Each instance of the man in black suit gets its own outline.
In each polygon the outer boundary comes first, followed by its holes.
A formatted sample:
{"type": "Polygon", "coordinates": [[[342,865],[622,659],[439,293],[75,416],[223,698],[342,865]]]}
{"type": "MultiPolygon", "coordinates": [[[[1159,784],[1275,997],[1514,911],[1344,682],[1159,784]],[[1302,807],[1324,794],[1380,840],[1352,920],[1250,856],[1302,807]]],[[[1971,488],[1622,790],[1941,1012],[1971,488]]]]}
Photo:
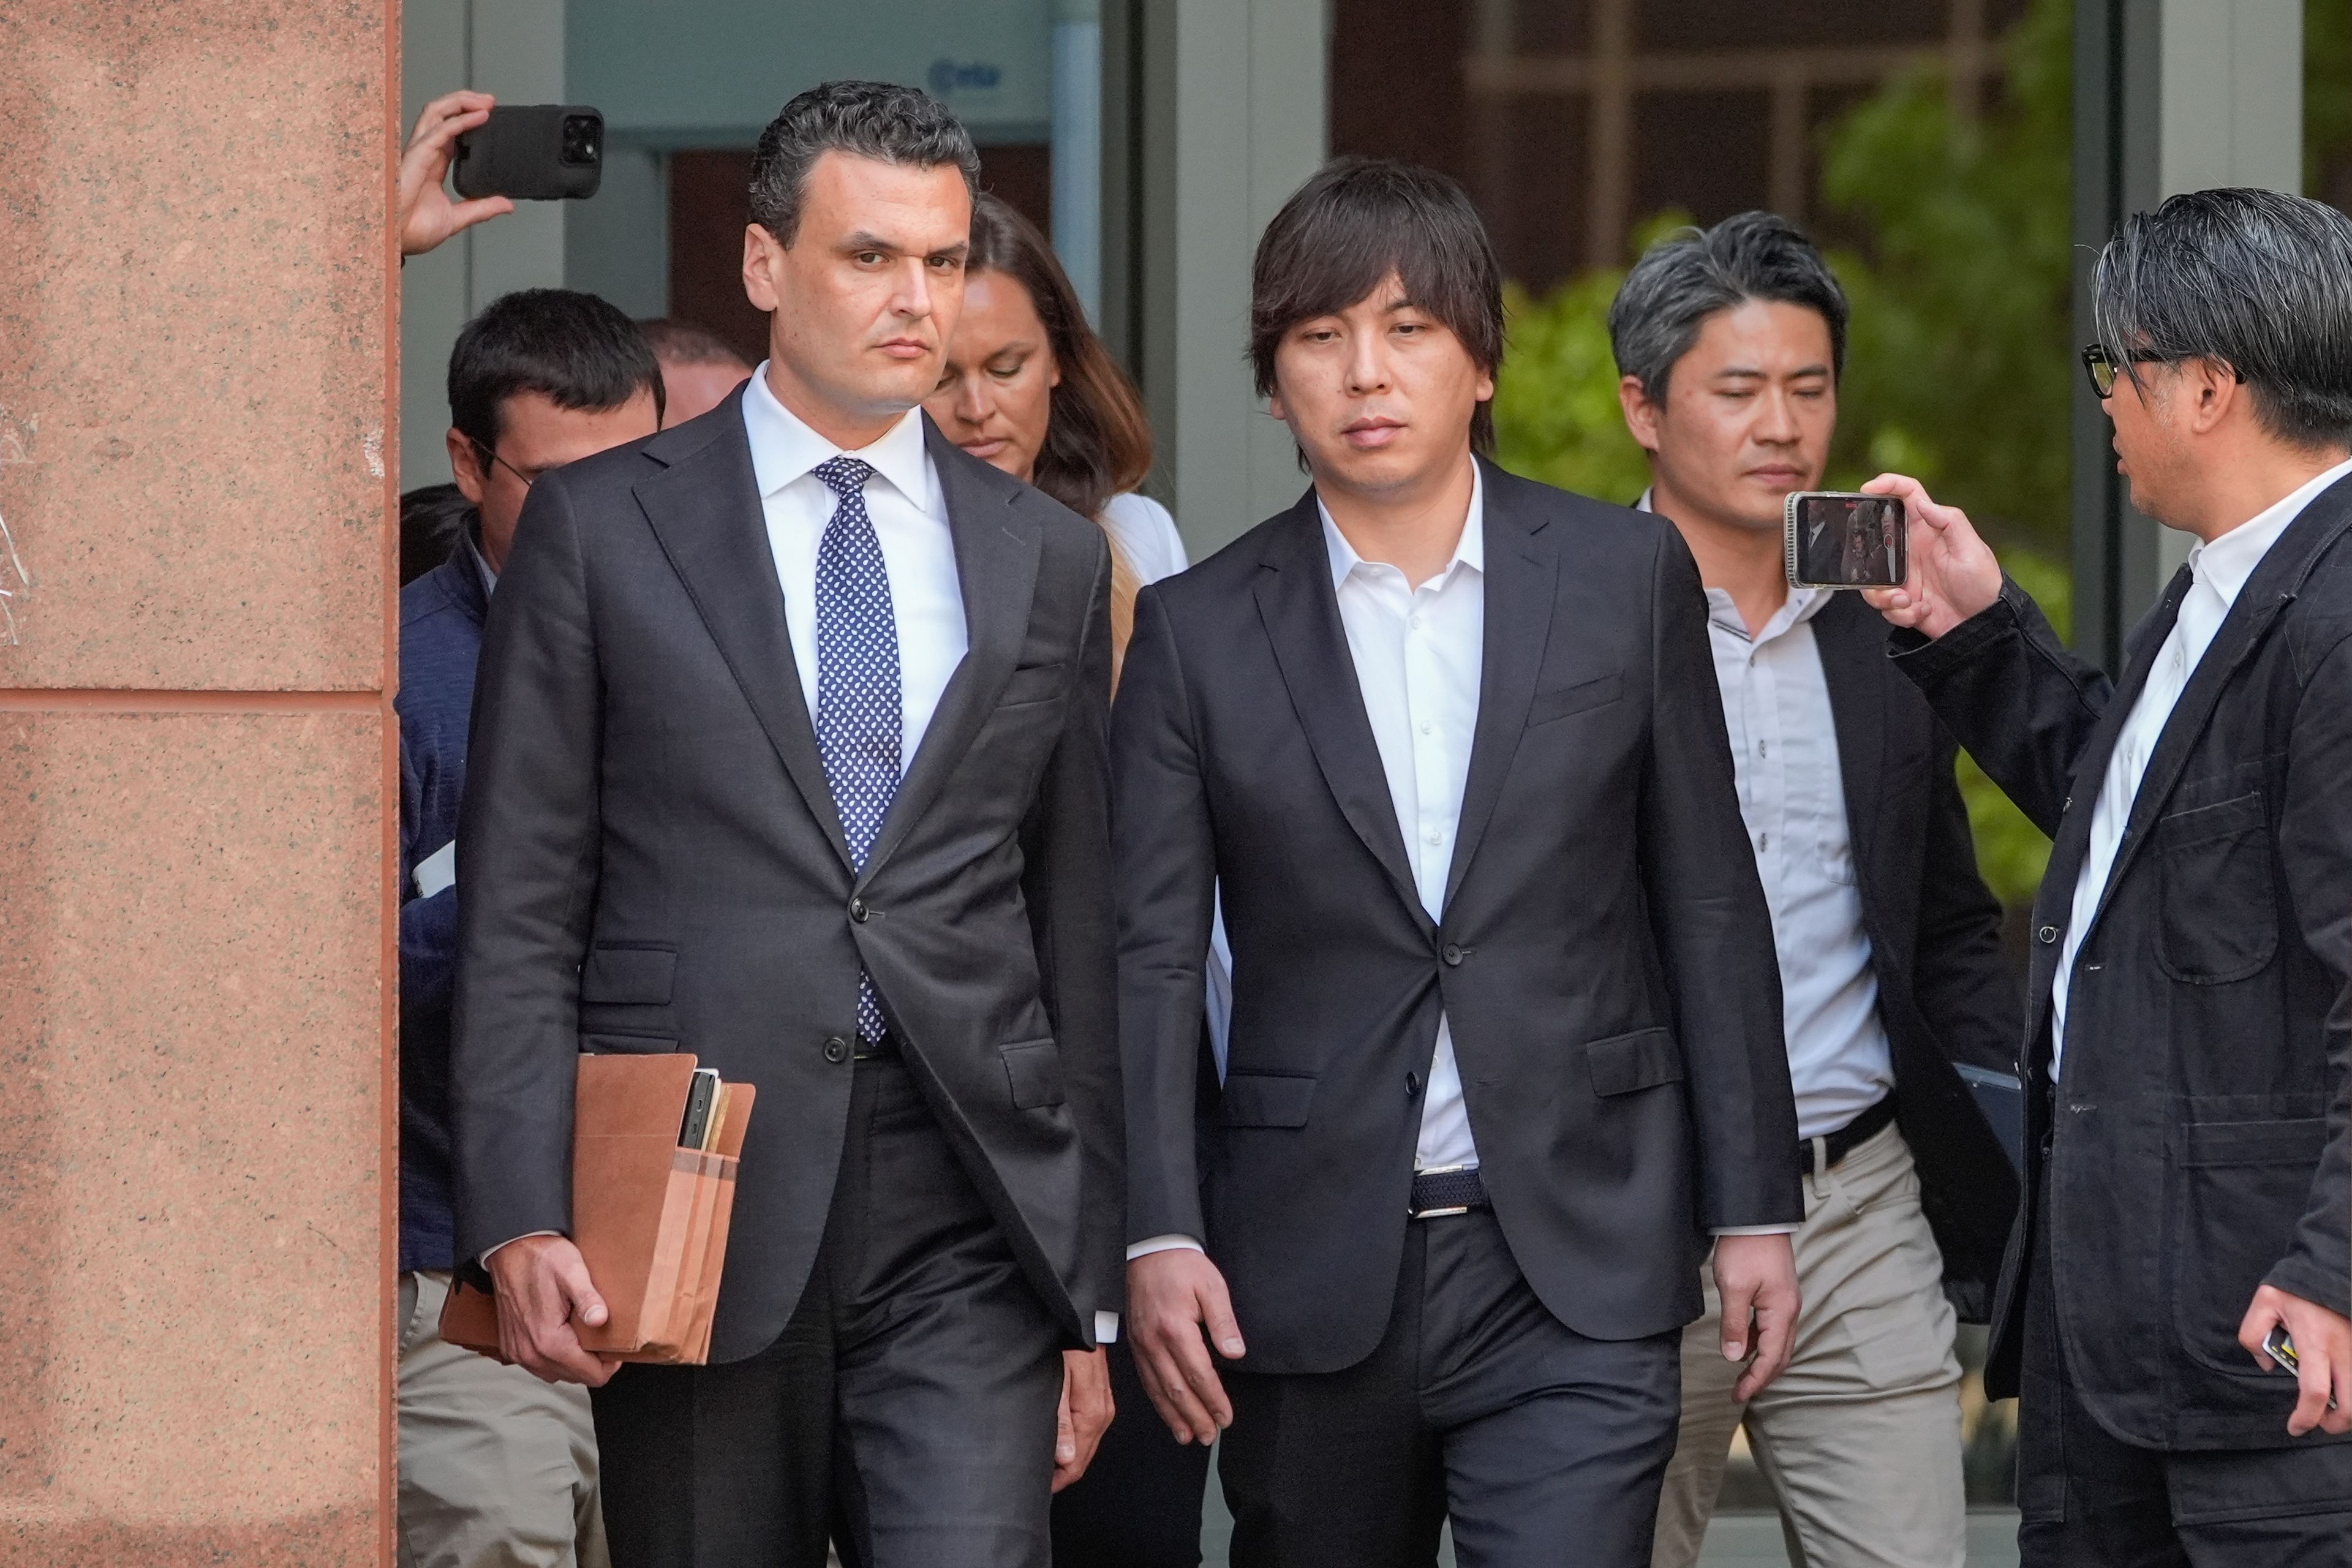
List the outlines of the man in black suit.
{"type": "Polygon", "coordinates": [[[1122,1205],[1108,840],[1108,557],[1099,529],[954,448],[921,416],[959,307],[977,157],[947,111],[910,89],[836,82],[795,98],[766,130],[755,158],[743,273],[751,302],[771,312],[771,359],[742,390],[703,418],[538,479],[488,622],[459,843],[463,904],[455,1068],[459,1255],[488,1258],[506,1353],[539,1374],[595,1384],[608,1535],[618,1565],[821,1565],[829,1531],[867,1568],[1045,1564],[1051,1486],[1080,1470],[1109,1412],[1097,1336],[1116,1327],[1122,1205]],[[757,1088],[708,1368],[619,1367],[581,1350],[573,1327],[605,1314],[565,1229],[576,1055],[679,1050],[757,1088]]]}
{"type": "MultiPolygon", "coordinates": [[[[1818,487],[1835,428],[1848,304],[1822,255],[1783,218],[1755,211],[1660,242],[1628,274],[1610,314],[1627,426],[1649,455],[1654,482],[1640,504],[1671,518],[1692,550],[1707,595],[1713,657],[1753,852],[1772,914],[1807,1194],[1805,1224],[1793,1241],[1802,1307],[1790,1368],[1754,1402],[1738,1400],[1706,1318],[1685,1331],[1682,1435],[1664,1487],[1653,1568],[1688,1568],[1698,1560],[1735,1432],[1742,1426],[1804,1561],[1817,1568],[1962,1568],[1967,1552],[1956,1313],[1982,1321],[2017,1199],[2015,1172],[1952,1060],[2012,1072],[2018,1026],[2016,983],[2000,946],[2000,908],[1979,878],[1951,738],[1886,658],[1885,623],[1853,594],[1789,585],[1782,539],[1787,494],[1818,487]]],[[[1855,535],[1883,564],[1878,525],[1855,535]]]]}
{"type": "Polygon", "coordinates": [[[2028,1041],[2027,1196],[1996,1300],[1989,1393],[2021,1393],[2020,1541],[2027,1564],[2352,1564],[2352,219],[2323,205],[2268,191],[2215,190],[2177,196],[2128,220],[2100,258],[2094,290],[2102,341],[2084,353],[2137,508],[2198,542],[2132,639],[2119,682],[2071,655],[1957,510],[1935,503],[1914,479],[1886,475],[1865,488],[1906,499],[1912,517],[1909,582],[1871,597],[1896,626],[1897,662],[2010,797],[2055,840],[2034,917],[2028,1041]],[[2301,1371],[2286,1376],[2262,1346],[2276,1327],[2291,1333],[2301,1371]]]}
{"type": "Polygon", "coordinates": [[[1734,1232],[1717,1249],[1727,1353],[1760,1386],[1783,1363],[1795,1304],[1787,1233],[1803,1213],[1768,915],[1744,838],[1691,555],[1665,522],[1517,479],[1479,460],[1502,342],[1499,270],[1468,198],[1444,177],[1392,163],[1345,161],[1312,178],[1276,216],[1257,249],[1252,316],[1255,374],[1314,476],[1304,498],[1197,569],[1143,591],[1114,722],[1121,1028],[1129,1091],[1130,1323],[1144,1384],[1171,1431],[1204,1443],[1224,1431],[1221,1468],[1243,1568],[1428,1563],[1448,1516],[1462,1563],[1646,1563],[1659,1482],[1675,1438],[1679,1328],[1698,1314],[1706,1234],[1734,1232]],[[1220,889],[1235,967],[1227,1072],[1221,1089],[1200,1083],[1199,1000],[1213,893],[1220,889]],[[1203,1328],[1232,1369],[1230,1398],[1202,1342],[1203,1328]]]}

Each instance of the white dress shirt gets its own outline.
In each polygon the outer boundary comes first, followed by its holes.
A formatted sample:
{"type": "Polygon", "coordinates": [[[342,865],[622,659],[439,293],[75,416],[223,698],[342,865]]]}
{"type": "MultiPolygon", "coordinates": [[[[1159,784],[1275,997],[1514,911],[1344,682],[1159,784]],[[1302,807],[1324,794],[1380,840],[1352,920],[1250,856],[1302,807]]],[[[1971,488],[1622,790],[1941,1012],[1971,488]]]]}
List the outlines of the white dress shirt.
{"type": "MultiPolygon", "coordinates": [[[[866,504],[884,556],[898,636],[902,700],[901,772],[909,769],[940,697],[968,648],[968,631],[944,496],[925,443],[921,411],[915,408],[854,457],[875,468],[864,486],[866,504]]],[[[844,452],[786,409],[769,389],[764,361],[746,387],[740,405],[771,547],[784,601],[789,636],[803,696],[813,721],[816,714],[819,671],[815,605],[815,574],[819,545],[840,499],[813,470],[844,452]]]]}
{"type": "Polygon", "coordinates": [[[1830,589],[1791,588],[1787,601],[1752,638],[1728,592],[1707,589],[1710,642],[1734,759],[1740,808],[1771,917],[1782,989],[1785,1038],[1801,1139],[1838,1131],[1888,1094],[1895,1086],[1890,1047],[1878,1012],[1878,991],[1853,859],[1834,716],[1811,620],[1832,599],[1830,589]]]}
{"type": "Polygon", "coordinates": [[[2067,1005],[2074,967],[2107,886],[2142,777],[2175,707],[2244,584],[2280,536],[2315,497],[2352,471],[2349,460],[2323,472],[2240,527],[2192,547],[2187,560],[2194,576],[2147,679],[2119,733],[2094,805],[2084,859],[2073,892],[2069,925],[2053,985],[2053,1077],[2063,1064],[2067,1005]]]}

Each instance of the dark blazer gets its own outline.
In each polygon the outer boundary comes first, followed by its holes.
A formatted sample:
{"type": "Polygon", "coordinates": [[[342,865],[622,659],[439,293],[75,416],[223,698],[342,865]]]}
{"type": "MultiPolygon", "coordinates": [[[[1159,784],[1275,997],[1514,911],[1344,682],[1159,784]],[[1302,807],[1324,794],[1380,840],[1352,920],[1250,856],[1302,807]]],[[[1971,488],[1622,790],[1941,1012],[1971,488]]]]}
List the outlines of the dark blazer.
{"type": "Polygon", "coordinates": [[[2007,1153],[1953,1062],[2014,1071],[2021,1018],[2017,980],[2000,944],[2001,907],[1979,877],[1966,805],[1954,774],[1957,746],[1915,687],[1886,658],[1887,625],[1856,595],[1838,593],[1811,621],[1830,694],[1856,879],[1895,1075],[1897,1121],[1916,1163],[1924,1209],[1943,1257],[1946,1290],[1964,1320],[1985,1321],[2017,1203],[2018,1181],[2007,1153]]]}
{"type": "MultiPolygon", "coordinates": [[[[1898,662],[1989,773],[2055,842],[2035,910],[2028,1018],[2027,1198],[2049,1183],[2053,1288],[2063,1349],[2082,1397],[2104,1426],[2134,1444],[2169,1449],[2280,1446],[2294,1382],[2257,1367],[2235,1340],[2253,1290],[2265,1282],[2345,1313],[2352,1295],[2347,1081],[2352,1069],[2352,480],[2326,490],[2284,531],[2246,584],[2178,703],[2144,773],[2104,899],[2080,949],[2070,994],[2061,1098],[2051,1106],[2051,994],[2097,794],[2116,739],[2191,581],[2185,568],[2134,634],[2120,686],[2072,655],[2013,583],[1992,607],[1934,642],[1897,633],[1898,662]]],[[[2000,1282],[1988,1389],[1997,1396],[2017,1392],[2027,1223],[2020,1221],[2000,1282]]]]}
{"type": "Polygon", "coordinates": [[[1449,1017],[1485,1181],[1515,1258],[1547,1308],[1580,1334],[1615,1340],[1670,1331],[1701,1311],[1698,1268],[1709,1227],[1796,1222],[1803,1212],[1769,921],[1739,816],[1696,567],[1664,520],[1570,495],[1484,466],[1485,630],[1479,707],[1443,921],[1432,921],[1419,900],[1340,621],[1314,494],[1192,570],[1142,592],[1114,721],[1121,1026],[1129,1086],[1129,1239],[1177,1232],[1201,1238],[1227,1278],[1255,1371],[1312,1373],[1352,1365],[1381,1340],[1401,1262],[1413,1157],[1440,1012],[1449,1017]],[[1217,887],[1235,958],[1228,1077],[1198,1112],[1201,971],[1217,887]]]}
{"type": "Polygon", "coordinates": [[[461,534],[444,562],[405,586],[401,592],[400,685],[394,702],[400,725],[401,802],[399,961],[401,1125],[399,1152],[400,1269],[446,1269],[454,1265],[448,1089],[450,1022],[456,952],[457,889],[448,887],[429,897],[416,897],[412,876],[417,864],[454,839],[466,773],[467,728],[488,596],[477,547],[469,534],[461,534]]]}
{"type": "Polygon", "coordinates": [[[971,644],[914,755],[863,874],[854,877],[795,667],[737,395],[705,416],[538,479],[488,620],[460,838],[460,956],[455,1047],[458,1245],[468,1258],[512,1236],[568,1226],[571,1104],[577,1052],[684,1050],[760,1091],[744,1151],[712,1358],[738,1360],[772,1343],[795,1306],[815,1258],[843,1150],[860,965],[869,972],[910,1068],[1045,1303],[1078,1343],[1091,1343],[1094,1311],[1121,1305],[1120,1131],[1108,858],[1108,550],[1099,529],[925,430],[950,521],[971,644]]]}

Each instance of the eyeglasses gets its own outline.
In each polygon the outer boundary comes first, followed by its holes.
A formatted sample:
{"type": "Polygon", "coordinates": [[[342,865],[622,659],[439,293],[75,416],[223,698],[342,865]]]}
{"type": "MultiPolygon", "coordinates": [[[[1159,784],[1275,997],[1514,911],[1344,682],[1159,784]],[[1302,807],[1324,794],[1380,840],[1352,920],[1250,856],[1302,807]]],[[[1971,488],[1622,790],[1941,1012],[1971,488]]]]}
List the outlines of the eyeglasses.
{"type": "Polygon", "coordinates": [[[517,468],[491,448],[476,440],[472,443],[485,464],[503,467],[519,480],[527,491],[546,470],[542,469],[528,472],[517,468]]]}
{"type": "MultiPolygon", "coordinates": [[[[2118,361],[2114,352],[2103,343],[2093,343],[2081,350],[2082,362],[2095,395],[2103,401],[2109,398],[2126,362],[2133,363],[2175,363],[2189,356],[2175,355],[2150,349],[2135,349],[2118,361]]],[[[2232,366],[2233,378],[2242,384],[2244,381],[2243,374],[2232,366]]]]}

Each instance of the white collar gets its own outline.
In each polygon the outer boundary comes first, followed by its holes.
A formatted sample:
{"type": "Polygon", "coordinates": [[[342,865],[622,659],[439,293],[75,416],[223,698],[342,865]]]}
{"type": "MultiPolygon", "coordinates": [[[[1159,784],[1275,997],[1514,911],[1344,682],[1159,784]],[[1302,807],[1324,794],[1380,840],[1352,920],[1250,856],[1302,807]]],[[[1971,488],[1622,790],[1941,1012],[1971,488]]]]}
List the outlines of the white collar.
{"type": "Polygon", "coordinates": [[[2232,606],[2242,587],[2283,532],[2319,493],[2352,473],[2352,458],[2318,475],[2244,523],[2210,541],[2192,546],[2188,558],[2197,579],[2205,583],[2220,595],[2225,607],[2232,606]]]}
{"type": "MultiPolygon", "coordinates": [[[[752,374],[742,397],[742,413],[759,491],[764,499],[844,452],[785,407],[769,388],[764,360],[752,374]]],[[[866,462],[919,510],[929,510],[929,474],[920,407],[909,410],[879,438],[849,455],[866,462]]]]}
{"type": "MultiPolygon", "coordinates": [[[[1816,586],[1801,587],[1791,584],[1784,603],[1759,633],[1751,636],[1729,593],[1712,586],[1704,590],[1713,623],[1759,646],[1812,618],[1828,604],[1832,591],[1816,586]]],[[[1652,489],[1645,489],[1633,507],[1639,511],[1654,512],[1652,489]]]]}
{"type": "MultiPolygon", "coordinates": [[[[1474,461],[1474,488],[1465,519],[1453,556],[1430,583],[1442,585],[1458,568],[1465,567],[1484,574],[1483,507],[1483,473],[1474,461]]],[[[1337,526],[1318,493],[1316,506],[1322,527],[1335,590],[1342,584],[1353,570],[1365,563],[1337,526]]]]}

